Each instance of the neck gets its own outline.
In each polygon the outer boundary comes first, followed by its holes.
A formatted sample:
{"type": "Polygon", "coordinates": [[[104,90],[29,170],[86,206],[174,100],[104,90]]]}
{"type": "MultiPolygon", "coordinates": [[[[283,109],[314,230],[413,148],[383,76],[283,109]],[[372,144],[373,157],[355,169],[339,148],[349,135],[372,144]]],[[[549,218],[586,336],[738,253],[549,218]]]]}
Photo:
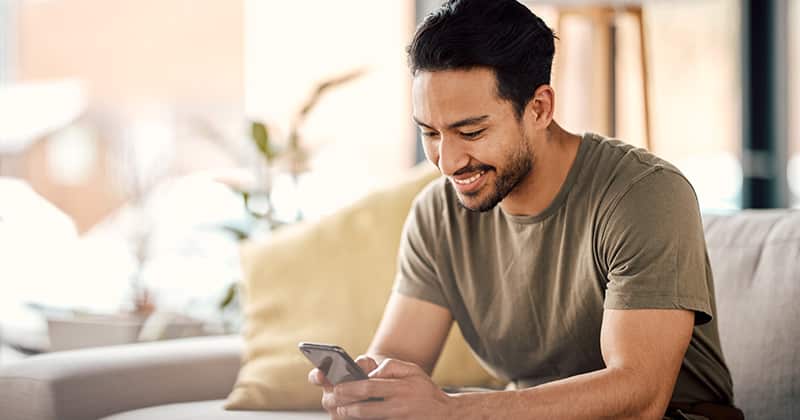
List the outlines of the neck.
{"type": "Polygon", "coordinates": [[[534,216],[539,214],[549,207],[560,191],[576,158],[581,137],[566,131],[553,121],[546,134],[542,140],[536,141],[531,145],[534,157],[533,167],[528,176],[499,204],[505,212],[514,215],[534,216]]]}

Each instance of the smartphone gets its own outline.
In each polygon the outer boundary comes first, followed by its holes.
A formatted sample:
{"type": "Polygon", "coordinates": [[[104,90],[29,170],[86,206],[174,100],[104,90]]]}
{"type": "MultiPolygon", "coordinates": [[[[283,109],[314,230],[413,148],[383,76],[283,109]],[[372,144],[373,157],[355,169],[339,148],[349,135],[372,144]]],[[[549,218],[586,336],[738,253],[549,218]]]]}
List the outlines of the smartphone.
{"type": "Polygon", "coordinates": [[[345,350],[338,346],[325,344],[301,342],[298,346],[300,350],[308,360],[312,362],[327,378],[330,383],[334,385],[345,382],[351,381],[368,379],[368,376],[346,352],[345,350]]]}

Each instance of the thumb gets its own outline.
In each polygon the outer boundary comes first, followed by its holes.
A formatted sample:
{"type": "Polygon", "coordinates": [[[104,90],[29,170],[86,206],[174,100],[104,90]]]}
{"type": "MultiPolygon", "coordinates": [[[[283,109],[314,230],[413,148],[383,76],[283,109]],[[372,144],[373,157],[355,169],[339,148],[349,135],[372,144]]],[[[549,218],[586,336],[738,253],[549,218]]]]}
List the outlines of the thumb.
{"type": "Polygon", "coordinates": [[[420,367],[415,364],[393,359],[385,359],[375,370],[370,373],[370,378],[378,378],[387,379],[394,378],[396,379],[419,375],[424,373],[420,367]]]}
{"type": "Polygon", "coordinates": [[[355,361],[363,371],[367,374],[375,370],[378,366],[375,360],[370,357],[365,355],[360,355],[355,361]]]}

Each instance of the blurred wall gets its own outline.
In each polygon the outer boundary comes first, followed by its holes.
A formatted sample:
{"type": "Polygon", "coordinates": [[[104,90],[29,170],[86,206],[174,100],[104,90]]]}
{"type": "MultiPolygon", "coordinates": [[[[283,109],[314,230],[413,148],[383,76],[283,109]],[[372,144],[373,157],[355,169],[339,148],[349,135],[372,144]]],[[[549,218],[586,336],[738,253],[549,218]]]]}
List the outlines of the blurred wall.
{"type": "MultiPolygon", "coordinates": [[[[57,133],[40,140],[22,156],[5,157],[4,174],[24,177],[39,192],[73,217],[81,231],[85,231],[129,198],[130,188],[120,183],[118,164],[124,157],[110,155],[131,149],[125,142],[151,142],[146,133],[137,137],[129,135],[140,125],[156,126],[155,132],[162,135],[155,147],[162,147],[170,162],[176,154],[174,150],[186,150],[180,144],[192,139],[177,137],[183,130],[174,126],[180,115],[199,114],[211,121],[219,115],[240,123],[244,91],[243,0],[60,0],[18,2],[18,37],[16,81],[29,81],[72,78],[82,81],[89,99],[88,109],[71,141],[92,167],[81,169],[82,178],[70,177],[68,181],[59,170],[59,163],[74,158],[66,147],[52,147],[52,138],[61,135],[57,133]],[[15,168],[17,173],[9,174],[7,168],[15,168]]],[[[188,160],[192,156],[177,156],[188,160]]]]}
{"type": "Polygon", "coordinates": [[[19,63],[18,78],[22,80],[58,78],[69,76],[85,79],[93,102],[115,104],[141,101],[190,102],[240,101],[243,95],[243,1],[231,0],[61,0],[21,2],[19,13],[19,63]]]}

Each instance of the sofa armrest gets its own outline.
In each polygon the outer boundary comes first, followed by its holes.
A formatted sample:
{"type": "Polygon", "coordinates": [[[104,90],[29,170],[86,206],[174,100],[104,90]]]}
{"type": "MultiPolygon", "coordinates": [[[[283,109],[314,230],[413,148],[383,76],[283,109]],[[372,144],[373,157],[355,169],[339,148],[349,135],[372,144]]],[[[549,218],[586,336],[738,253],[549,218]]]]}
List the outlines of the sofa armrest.
{"type": "Polygon", "coordinates": [[[95,419],[119,412],[161,404],[225,398],[233,387],[240,365],[242,343],[238,336],[216,336],[124,345],[54,353],[32,357],[0,367],[0,404],[3,420],[75,420],[95,419]]]}

